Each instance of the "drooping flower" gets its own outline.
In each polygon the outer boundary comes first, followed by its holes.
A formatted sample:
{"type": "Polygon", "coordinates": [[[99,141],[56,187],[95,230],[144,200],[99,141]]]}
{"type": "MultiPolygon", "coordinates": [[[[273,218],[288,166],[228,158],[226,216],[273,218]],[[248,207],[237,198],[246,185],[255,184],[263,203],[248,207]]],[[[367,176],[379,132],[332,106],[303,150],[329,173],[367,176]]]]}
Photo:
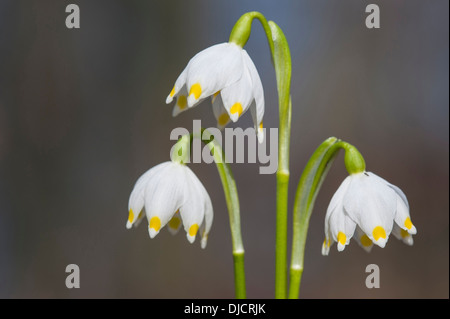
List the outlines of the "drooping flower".
{"type": "Polygon", "coordinates": [[[412,236],[418,232],[412,223],[409,212],[409,206],[406,196],[400,189],[374,174],[366,171],[358,173],[350,174],[342,183],[332,198],[327,210],[325,221],[325,238],[322,248],[322,255],[328,255],[331,245],[336,241],[338,251],[342,251],[353,236],[364,250],[370,251],[374,243],[381,247],[385,246],[391,233],[409,245],[413,244],[412,236]]]}
{"type": "Polygon", "coordinates": [[[176,162],[169,161],[160,164],[152,168],[142,175],[137,181],[131,193],[129,200],[129,216],[126,226],[129,230],[133,225],[137,226],[146,214],[149,225],[149,234],[151,238],[155,237],[163,227],[167,224],[170,232],[174,234],[178,231],[182,223],[187,234],[187,238],[191,244],[194,242],[197,232],[200,231],[201,237],[201,247],[206,248],[207,239],[213,220],[213,210],[210,198],[206,190],[200,181],[190,168],[183,164],[176,162]]]}
{"type": "Polygon", "coordinates": [[[240,116],[250,109],[259,143],[263,141],[264,135],[263,130],[264,98],[263,87],[255,65],[245,50],[235,43],[229,42],[212,46],[200,52],[193,57],[179,76],[166,100],[167,105],[172,102],[175,97],[177,100],[173,110],[173,116],[197,105],[205,99],[211,96],[213,111],[219,128],[223,128],[231,121],[236,122],[240,116]]]}

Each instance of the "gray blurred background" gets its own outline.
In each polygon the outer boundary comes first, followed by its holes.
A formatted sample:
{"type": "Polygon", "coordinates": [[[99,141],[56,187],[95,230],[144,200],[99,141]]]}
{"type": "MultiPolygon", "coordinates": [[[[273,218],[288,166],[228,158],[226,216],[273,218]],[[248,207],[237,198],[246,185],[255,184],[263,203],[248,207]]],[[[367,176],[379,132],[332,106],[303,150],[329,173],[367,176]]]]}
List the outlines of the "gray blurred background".
{"type": "MultiPolygon", "coordinates": [[[[401,188],[409,198],[412,220],[418,230],[413,247],[406,246],[392,236],[384,249],[375,247],[369,255],[354,242],[339,254],[334,246],[328,258],[321,255],[324,216],[329,200],[346,175],[342,155],[337,159],[319,195],[310,224],[300,297],[305,298],[448,298],[449,293],[449,2],[444,0],[424,1],[115,1],[46,1],[0,0],[0,298],[232,298],[234,294],[230,232],[223,191],[214,165],[190,164],[208,190],[214,205],[215,218],[207,249],[202,251],[198,240],[191,246],[182,232],[173,237],[164,229],[154,240],[150,239],[145,225],[126,231],[128,197],[137,178],[150,167],[169,159],[171,129],[178,127],[192,129],[192,119],[201,119],[204,127],[216,126],[210,104],[206,102],[174,119],[165,99],[178,75],[192,56],[204,48],[227,40],[235,21],[245,12],[258,10],[279,24],[289,41],[293,62],[292,91],[293,104],[291,156],[290,213],[299,176],[312,152],[326,137],[335,136],[357,146],[366,159],[367,168],[401,188]],[[380,4],[382,28],[372,31],[365,27],[365,6],[370,3],[380,4]],[[65,7],[70,3],[79,4],[81,12],[81,29],[65,28],[65,7]],[[66,265],[76,263],[81,269],[81,288],[69,290],[65,287],[66,265]],[[373,262],[380,267],[380,289],[367,289],[365,267],[373,262]]],[[[249,298],[270,298],[274,297],[275,175],[258,175],[258,164],[232,164],[240,196],[243,238],[246,251],[247,292],[249,298]]],[[[265,36],[259,23],[255,22],[246,48],[258,69],[265,89],[266,107],[264,122],[266,128],[279,126],[275,77],[265,36]]],[[[247,114],[233,126],[252,127],[251,116],[247,114]]]]}

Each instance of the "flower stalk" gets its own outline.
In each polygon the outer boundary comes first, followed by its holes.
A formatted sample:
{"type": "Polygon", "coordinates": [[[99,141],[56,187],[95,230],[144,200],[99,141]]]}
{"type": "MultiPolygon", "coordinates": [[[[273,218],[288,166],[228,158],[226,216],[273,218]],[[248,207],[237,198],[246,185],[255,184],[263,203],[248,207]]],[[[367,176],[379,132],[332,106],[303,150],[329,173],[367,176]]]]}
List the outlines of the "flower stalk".
{"type": "Polygon", "coordinates": [[[304,254],[307,232],[309,224],[309,220],[314,206],[314,203],[322,183],[339,149],[339,139],[332,137],[324,141],[315,151],[308,162],[301,176],[298,186],[294,202],[293,221],[293,229],[292,250],[290,270],[290,280],[289,299],[297,299],[298,297],[304,262],[304,254]]]}
{"type": "Polygon", "coordinates": [[[277,85],[279,108],[279,119],[278,168],[276,176],[277,180],[276,229],[275,284],[275,297],[280,299],[286,298],[287,290],[287,237],[288,195],[289,171],[289,152],[291,121],[291,100],[290,93],[291,71],[291,58],[288,44],[283,32],[275,22],[269,21],[259,12],[250,12],[243,15],[234,26],[230,35],[230,41],[235,43],[242,47],[247,43],[251,30],[251,25],[254,19],[259,20],[263,27],[268,41],[275,70],[277,85]]]}
{"type": "Polygon", "coordinates": [[[314,205],[316,199],[322,184],[330,168],[340,149],[346,150],[345,163],[349,173],[355,171],[365,168],[365,162],[358,150],[353,146],[334,137],[330,137],[321,144],[312,155],[305,168],[301,176],[298,186],[294,202],[293,219],[293,228],[292,251],[290,269],[290,281],[289,298],[294,300],[298,298],[304,264],[304,254],[309,221],[314,205]]]}
{"type": "Polygon", "coordinates": [[[246,297],[245,270],[244,263],[244,248],[242,240],[240,220],[240,209],[237,189],[233,175],[229,164],[225,162],[225,154],[223,150],[210,133],[206,130],[202,129],[202,135],[206,134],[209,138],[207,145],[211,150],[223,187],[229,215],[232,243],[232,250],[234,263],[235,285],[235,294],[237,299],[245,299],[246,297]]]}
{"type": "Polygon", "coordinates": [[[287,288],[287,235],[288,197],[289,171],[290,138],[291,122],[291,104],[290,89],[291,67],[291,59],[288,45],[285,36],[279,27],[274,22],[269,22],[272,31],[272,35],[274,42],[274,48],[273,57],[276,73],[278,94],[279,98],[279,121],[278,168],[276,177],[277,179],[277,211],[276,234],[276,274],[275,298],[286,298],[287,288]]]}
{"type": "Polygon", "coordinates": [[[176,150],[189,150],[194,138],[199,138],[207,145],[211,152],[219,174],[223,188],[229,216],[232,242],[232,250],[234,265],[235,287],[235,297],[238,299],[246,299],[246,293],[244,255],[245,253],[241,234],[240,215],[240,208],[238,194],[236,184],[229,164],[225,160],[225,154],[221,146],[214,138],[214,136],[207,130],[201,127],[200,132],[194,132],[189,135],[182,136],[174,147],[175,152],[177,156],[184,158],[185,163],[187,154],[181,154],[176,150]]]}

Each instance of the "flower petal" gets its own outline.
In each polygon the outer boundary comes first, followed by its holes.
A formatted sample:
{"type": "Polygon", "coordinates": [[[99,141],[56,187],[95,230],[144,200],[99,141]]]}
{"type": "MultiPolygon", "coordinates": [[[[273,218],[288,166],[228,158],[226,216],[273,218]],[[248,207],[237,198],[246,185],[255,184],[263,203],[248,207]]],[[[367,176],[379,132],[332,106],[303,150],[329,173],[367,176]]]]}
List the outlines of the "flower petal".
{"type": "Polygon", "coordinates": [[[327,214],[332,212],[338,205],[342,206],[344,202],[344,198],[347,192],[349,186],[351,182],[351,176],[347,176],[341,184],[338,189],[333,196],[331,200],[327,210],[327,214]]]}
{"type": "Polygon", "coordinates": [[[410,246],[414,245],[413,244],[413,239],[411,234],[407,231],[401,228],[396,224],[394,224],[393,228],[392,233],[396,238],[402,241],[406,244],[410,246]]]}
{"type": "Polygon", "coordinates": [[[254,103],[251,104],[250,108],[255,129],[258,133],[258,137],[259,143],[262,143],[264,136],[262,130],[262,123],[265,109],[264,94],[263,86],[260,77],[256,68],[252,60],[248,54],[244,49],[243,54],[244,61],[249,71],[251,77],[252,83],[252,89],[253,93],[254,103]]]}
{"type": "Polygon", "coordinates": [[[330,230],[329,220],[331,215],[333,211],[329,210],[327,210],[327,213],[325,219],[325,237],[324,241],[322,245],[322,252],[321,250],[322,255],[326,256],[329,254],[330,248],[334,242],[334,240],[332,234],[330,230]]]}
{"type": "Polygon", "coordinates": [[[169,232],[173,235],[174,235],[178,232],[181,227],[182,222],[179,210],[177,210],[177,211],[172,217],[168,223],[167,226],[169,232]]]}
{"type": "Polygon", "coordinates": [[[127,230],[131,228],[134,223],[137,227],[136,223],[140,216],[144,216],[141,213],[144,207],[144,197],[145,189],[149,181],[157,174],[165,169],[169,162],[164,162],[150,169],[143,174],[137,181],[130,195],[128,207],[129,213],[129,217],[126,226],[127,230]]]}
{"type": "Polygon", "coordinates": [[[186,87],[186,82],[187,68],[185,68],[179,76],[176,81],[174,86],[172,90],[169,94],[166,99],[166,104],[168,104],[172,102],[174,97],[178,96],[179,93],[181,89],[186,87]]]}
{"type": "Polygon", "coordinates": [[[187,234],[187,238],[190,243],[194,242],[196,235],[203,221],[205,214],[205,199],[204,194],[206,191],[201,183],[195,174],[191,171],[189,167],[185,166],[184,171],[187,186],[186,190],[186,199],[180,208],[180,213],[182,217],[184,228],[187,234]]]}
{"type": "Polygon", "coordinates": [[[178,93],[176,97],[177,99],[177,101],[173,109],[172,116],[174,117],[178,115],[180,113],[187,110],[188,109],[187,104],[187,93],[186,86],[183,86],[178,93]]]}
{"type": "Polygon", "coordinates": [[[221,130],[230,122],[230,118],[227,111],[224,106],[220,92],[220,91],[214,94],[212,98],[212,106],[214,115],[217,121],[217,127],[221,130]]]}
{"type": "Polygon", "coordinates": [[[222,43],[210,47],[200,52],[191,59],[187,66],[186,84],[189,96],[187,100],[189,107],[196,105],[203,99],[238,81],[242,75],[243,64],[242,60],[242,49],[234,43],[222,43]]]}
{"type": "Polygon", "coordinates": [[[404,201],[402,200],[400,196],[397,195],[397,208],[394,221],[400,228],[404,230],[413,235],[417,233],[416,227],[412,224],[409,212],[408,206],[406,206],[404,201]]]}
{"type": "Polygon", "coordinates": [[[254,125],[255,130],[257,134],[259,144],[260,143],[261,144],[264,140],[264,132],[263,121],[258,122],[257,117],[257,112],[256,105],[255,101],[253,101],[250,106],[250,110],[254,125]]]}
{"type": "MultiPolygon", "coordinates": [[[[333,227],[335,230],[335,234],[334,238],[331,230],[330,223],[330,217],[338,211],[340,211],[340,214],[344,214],[343,209],[343,199],[347,190],[348,186],[350,183],[350,175],[342,182],[338,189],[333,196],[328,206],[325,218],[325,238],[324,242],[322,246],[322,255],[328,255],[331,246],[337,238],[338,231],[338,227],[333,227]]],[[[332,219],[335,221],[335,218],[332,219]]]]}
{"type": "Polygon", "coordinates": [[[371,239],[363,232],[359,226],[357,226],[356,229],[354,238],[358,243],[365,251],[370,252],[373,246],[373,243],[371,239]]]}
{"type": "Polygon", "coordinates": [[[386,182],[388,186],[394,190],[397,196],[397,208],[394,221],[400,228],[406,231],[410,234],[415,235],[417,231],[416,227],[412,224],[409,211],[409,204],[405,195],[401,190],[401,189],[396,186],[386,182]]]}
{"type": "Polygon", "coordinates": [[[145,190],[145,209],[149,223],[149,234],[152,239],[159,233],[160,229],[166,225],[186,199],[185,191],[187,187],[183,172],[183,164],[168,162],[171,163],[167,165],[162,172],[154,176],[149,182],[145,190]]]}
{"type": "Polygon", "coordinates": [[[410,217],[409,208],[409,204],[406,196],[400,188],[392,184],[380,177],[370,172],[368,172],[369,175],[377,179],[381,182],[385,184],[392,189],[396,193],[397,205],[396,214],[394,219],[398,226],[413,235],[417,233],[417,229],[415,227],[412,223],[410,217]]]}
{"type": "Polygon", "coordinates": [[[383,182],[373,176],[365,173],[351,174],[351,182],[344,198],[344,209],[349,215],[360,227],[374,243],[381,247],[385,246],[393,226],[393,221],[395,214],[397,204],[395,192],[383,182]]]}
{"type": "Polygon", "coordinates": [[[331,236],[326,236],[322,245],[322,247],[321,252],[323,256],[328,256],[330,249],[330,248],[334,242],[331,236]]]}
{"type": "Polygon", "coordinates": [[[356,224],[344,211],[342,206],[337,206],[336,208],[330,216],[329,221],[329,228],[331,233],[333,237],[333,240],[337,242],[338,251],[342,251],[346,248],[344,247],[349,244],[350,240],[355,232],[356,224]]]}
{"type": "Polygon", "coordinates": [[[205,212],[204,216],[204,220],[200,228],[201,238],[201,248],[204,249],[206,248],[208,236],[212,225],[213,219],[213,209],[211,200],[206,190],[202,184],[202,191],[204,199],[204,208],[205,212]]]}
{"type": "Polygon", "coordinates": [[[244,68],[242,71],[242,77],[237,81],[221,90],[221,94],[224,106],[228,113],[230,118],[234,122],[236,122],[240,116],[246,112],[249,108],[254,98],[252,77],[249,70],[246,65],[245,61],[243,62],[244,68]]]}

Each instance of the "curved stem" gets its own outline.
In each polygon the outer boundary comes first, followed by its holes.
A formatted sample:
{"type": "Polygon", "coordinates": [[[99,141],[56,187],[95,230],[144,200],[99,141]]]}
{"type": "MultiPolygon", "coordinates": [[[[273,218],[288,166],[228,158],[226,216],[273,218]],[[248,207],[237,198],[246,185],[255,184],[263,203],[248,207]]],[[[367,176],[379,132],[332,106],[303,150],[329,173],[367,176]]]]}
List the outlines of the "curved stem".
{"type": "Polygon", "coordinates": [[[238,194],[234,178],[229,164],[225,162],[225,154],[220,145],[215,140],[213,135],[207,130],[201,127],[201,134],[199,137],[197,133],[190,134],[191,138],[200,138],[209,148],[214,159],[222,184],[228,209],[232,241],[232,248],[234,264],[235,286],[235,295],[237,299],[246,299],[245,269],[244,264],[244,248],[241,235],[240,216],[240,210],[238,194]]]}
{"type": "Polygon", "coordinates": [[[268,22],[265,17],[261,13],[256,11],[252,11],[245,14],[241,16],[234,26],[230,34],[229,42],[233,42],[237,44],[242,47],[246,44],[249,38],[251,31],[251,25],[254,19],[258,19],[260,22],[266,34],[269,44],[272,56],[274,51],[274,46],[272,38],[272,32],[268,22]]]}
{"type": "Polygon", "coordinates": [[[353,146],[334,137],[331,137],[326,140],[318,147],[309,160],[301,176],[298,186],[294,202],[293,223],[293,231],[292,252],[290,270],[290,282],[289,299],[298,299],[301,280],[304,264],[304,254],[309,221],[318,193],[325,178],[332,164],[340,149],[344,149],[346,153],[353,153],[358,152],[353,146]]]}
{"type": "Polygon", "coordinates": [[[279,103],[279,132],[278,155],[277,186],[276,240],[275,271],[275,298],[286,298],[287,288],[287,216],[289,172],[289,153],[291,118],[291,103],[290,92],[291,70],[291,59],[289,47],[284,34],[277,24],[272,21],[267,21],[265,17],[260,13],[255,11],[244,14],[235,24],[230,35],[229,41],[243,47],[249,39],[253,19],[259,20],[263,27],[268,41],[275,70],[279,103]]]}

